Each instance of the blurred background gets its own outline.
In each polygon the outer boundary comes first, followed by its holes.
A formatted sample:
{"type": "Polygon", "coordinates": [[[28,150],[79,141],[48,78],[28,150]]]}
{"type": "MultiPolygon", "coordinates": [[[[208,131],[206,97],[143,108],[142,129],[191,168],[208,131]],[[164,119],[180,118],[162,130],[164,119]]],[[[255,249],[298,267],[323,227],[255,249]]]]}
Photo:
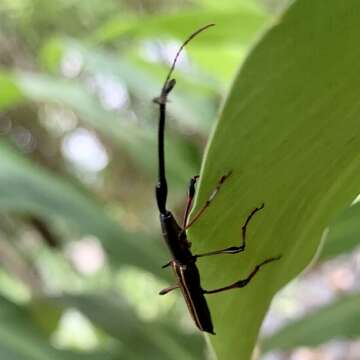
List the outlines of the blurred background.
{"type": "MultiPolygon", "coordinates": [[[[249,48],[273,21],[288,1],[272,0],[221,1],[211,0],[60,0],[0,0],[0,358],[8,359],[208,359],[209,355],[204,339],[193,326],[182,298],[174,293],[160,298],[157,291],[171,283],[171,273],[160,268],[168,259],[160,234],[153,192],[157,165],[156,154],[157,108],[151,101],[159,92],[175,53],[182,41],[197,28],[211,22],[218,24],[191,43],[180,59],[176,69],[177,87],[171,98],[167,131],[167,166],[169,177],[171,207],[179,217],[184,209],[188,179],[199,172],[203,150],[224,98],[249,48]]],[[[343,213],[334,223],[334,229],[319,258],[308,271],[277,295],[263,327],[264,351],[259,357],[264,360],[360,359],[360,343],[351,333],[338,331],[340,324],[327,336],[305,340],[298,334],[283,351],[274,351],[276,340],[282,336],[281,327],[297,319],[303,327],[320,307],[327,318],[335,314],[343,314],[353,303],[351,295],[360,288],[360,259],[359,242],[351,232],[343,243],[337,229],[346,227],[351,215],[343,213]]]]}

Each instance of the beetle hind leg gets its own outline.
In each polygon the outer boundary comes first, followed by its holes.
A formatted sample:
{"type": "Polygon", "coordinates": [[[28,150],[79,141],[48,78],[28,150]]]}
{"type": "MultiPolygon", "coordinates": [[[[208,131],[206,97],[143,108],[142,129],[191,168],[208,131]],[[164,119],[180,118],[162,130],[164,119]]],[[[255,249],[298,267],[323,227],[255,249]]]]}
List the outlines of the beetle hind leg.
{"type": "Polygon", "coordinates": [[[163,269],[169,267],[171,264],[172,266],[172,264],[174,260],[171,260],[165,264],[161,267],[163,269]]]}
{"type": "Polygon", "coordinates": [[[256,213],[264,208],[265,204],[264,203],[259,207],[254,208],[248,216],[242,227],[242,241],[240,245],[238,246],[233,246],[219,250],[201,254],[195,255],[193,256],[196,258],[214,255],[223,254],[236,254],[244,251],[246,246],[246,230],[249,223],[252,218],[256,213]]]}
{"type": "Polygon", "coordinates": [[[203,290],[204,295],[205,294],[212,294],[237,288],[241,288],[246,286],[252,279],[260,269],[263,266],[267,264],[280,259],[282,255],[279,255],[279,256],[271,258],[265,260],[261,263],[257,265],[247,278],[239,280],[236,282],[227,286],[220,288],[212,290],[203,290]]]}
{"type": "Polygon", "coordinates": [[[165,295],[173,290],[177,289],[178,287],[179,289],[179,285],[176,284],[176,285],[171,286],[167,288],[162,289],[159,293],[159,295],[165,295]]]}

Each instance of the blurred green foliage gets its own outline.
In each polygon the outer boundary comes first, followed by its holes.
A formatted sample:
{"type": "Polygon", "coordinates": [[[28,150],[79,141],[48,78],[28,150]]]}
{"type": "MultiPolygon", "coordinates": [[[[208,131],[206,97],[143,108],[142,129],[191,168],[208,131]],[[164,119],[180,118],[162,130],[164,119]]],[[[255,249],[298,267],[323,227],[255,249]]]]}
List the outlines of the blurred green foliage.
{"type": "MultiPolygon", "coordinates": [[[[188,178],[199,172],[205,144],[221,103],[250,47],[265,29],[278,20],[278,14],[287,1],[143,0],[92,0],[86,1],[0,0],[0,283],[1,299],[0,358],[16,360],[71,359],[204,359],[211,356],[203,338],[193,327],[182,300],[172,293],[161,299],[156,293],[170,281],[169,272],[159,269],[168,259],[162,244],[153,196],[156,168],[157,110],[151,99],[157,96],[174,53],[183,39],[195,29],[213,21],[218,25],[191,43],[176,69],[177,87],[171,99],[167,132],[167,166],[170,188],[170,207],[181,217],[188,178]],[[90,320],[68,337],[61,335],[65,320],[74,309],[90,320]],[[96,335],[93,343],[81,335],[91,330],[96,335]]],[[[344,252],[350,252],[359,244],[356,204],[333,221],[321,259],[328,259],[344,252]]],[[[352,337],[359,329],[351,325],[349,332],[336,330],[336,326],[345,328],[354,306],[345,299],[333,306],[344,307],[349,311],[336,311],[339,315],[331,331],[318,338],[317,344],[340,335],[352,337]]],[[[290,340],[280,334],[266,343],[266,350],[277,347],[286,348],[309,343],[296,328],[290,340]]],[[[200,189],[200,199],[206,196],[215,176],[217,167],[208,166],[210,174],[200,189]]],[[[248,77],[240,98],[246,97],[252,86],[262,82],[254,76],[248,77]]],[[[255,65],[266,70],[269,58],[265,56],[255,65]]],[[[237,104],[239,100],[235,86],[230,94],[237,104]]],[[[195,239],[203,234],[212,230],[198,228],[195,239]]],[[[316,328],[321,314],[307,325],[316,328]]],[[[216,263],[208,271],[218,272],[220,264],[216,263]]],[[[253,345],[250,340],[247,345],[251,352],[253,345]]],[[[218,279],[227,278],[225,271],[218,279]]],[[[69,327],[78,329],[73,321],[69,327]]]]}

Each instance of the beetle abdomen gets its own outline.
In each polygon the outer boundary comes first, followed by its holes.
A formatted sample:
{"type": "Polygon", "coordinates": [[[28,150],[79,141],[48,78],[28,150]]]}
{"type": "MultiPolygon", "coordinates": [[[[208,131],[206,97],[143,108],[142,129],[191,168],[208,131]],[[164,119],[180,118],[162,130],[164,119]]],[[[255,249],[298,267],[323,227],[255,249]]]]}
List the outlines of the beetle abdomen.
{"type": "Polygon", "coordinates": [[[186,265],[180,264],[174,260],[172,266],[179,281],[179,285],[191,315],[198,328],[203,331],[214,334],[213,326],[210,313],[200,282],[200,277],[199,272],[195,263],[190,263],[186,265]]]}

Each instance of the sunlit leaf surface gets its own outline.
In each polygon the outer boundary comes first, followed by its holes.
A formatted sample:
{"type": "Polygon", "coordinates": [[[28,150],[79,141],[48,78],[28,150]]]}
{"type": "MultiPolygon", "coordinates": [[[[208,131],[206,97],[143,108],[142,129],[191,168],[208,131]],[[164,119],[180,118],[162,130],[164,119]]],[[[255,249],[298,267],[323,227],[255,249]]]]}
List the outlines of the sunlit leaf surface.
{"type": "Polygon", "coordinates": [[[282,254],[281,260],[267,265],[246,288],[208,296],[217,335],[210,338],[219,359],[250,359],[260,326],[274,293],[303,270],[316,253],[323,230],[336,214],[349,205],[359,191],[358,178],[360,174],[360,108],[358,97],[360,86],[360,51],[358,46],[360,13],[359,3],[355,0],[344,2],[330,0],[325,8],[322,3],[308,0],[300,0],[293,5],[276,23],[251,52],[234,84],[209,145],[203,166],[196,210],[203,204],[222,175],[232,169],[233,175],[224,185],[214,203],[190,232],[194,253],[214,250],[238,244],[240,240],[241,226],[252,209],[264,202],[265,209],[255,217],[249,226],[246,252],[242,254],[216,256],[199,260],[204,288],[211,289],[224,286],[248,275],[256,264],[267,258],[282,254]]]}

